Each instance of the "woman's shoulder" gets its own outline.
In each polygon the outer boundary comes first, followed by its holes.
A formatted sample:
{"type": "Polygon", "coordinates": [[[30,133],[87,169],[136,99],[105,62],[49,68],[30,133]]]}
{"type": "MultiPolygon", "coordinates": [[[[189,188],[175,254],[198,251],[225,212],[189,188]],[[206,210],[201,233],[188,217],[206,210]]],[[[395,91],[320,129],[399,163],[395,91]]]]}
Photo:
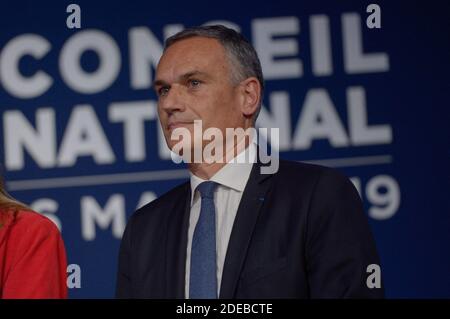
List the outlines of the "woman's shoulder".
{"type": "Polygon", "coordinates": [[[31,210],[20,210],[16,212],[15,217],[10,226],[14,229],[14,232],[20,233],[25,234],[23,233],[29,234],[32,236],[44,235],[45,236],[59,234],[59,231],[55,224],[48,218],[43,215],[31,210]]]}
{"type": "Polygon", "coordinates": [[[7,212],[12,221],[0,230],[0,252],[5,256],[0,264],[0,272],[6,274],[0,281],[3,298],[67,298],[66,273],[67,264],[64,245],[61,234],[55,224],[48,218],[36,212],[29,210],[20,210],[13,212],[7,212]]]}
{"type": "Polygon", "coordinates": [[[41,214],[31,210],[21,210],[17,211],[16,219],[17,221],[21,221],[23,223],[30,223],[41,222],[45,223],[47,222],[51,222],[48,218],[41,214]]]}

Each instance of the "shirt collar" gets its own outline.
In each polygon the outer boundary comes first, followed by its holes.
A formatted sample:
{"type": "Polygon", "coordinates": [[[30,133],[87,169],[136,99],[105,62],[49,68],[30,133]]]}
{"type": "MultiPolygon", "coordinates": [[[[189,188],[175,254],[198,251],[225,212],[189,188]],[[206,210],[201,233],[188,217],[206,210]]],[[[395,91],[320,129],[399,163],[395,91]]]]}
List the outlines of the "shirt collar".
{"type": "MultiPolygon", "coordinates": [[[[244,190],[252,169],[253,164],[256,160],[257,146],[255,141],[252,141],[247,148],[230,161],[211,177],[210,180],[218,184],[235,190],[241,192],[244,190]]],[[[195,191],[198,185],[206,180],[203,179],[191,173],[190,174],[191,196],[191,207],[195,198],[195,191]]]]}

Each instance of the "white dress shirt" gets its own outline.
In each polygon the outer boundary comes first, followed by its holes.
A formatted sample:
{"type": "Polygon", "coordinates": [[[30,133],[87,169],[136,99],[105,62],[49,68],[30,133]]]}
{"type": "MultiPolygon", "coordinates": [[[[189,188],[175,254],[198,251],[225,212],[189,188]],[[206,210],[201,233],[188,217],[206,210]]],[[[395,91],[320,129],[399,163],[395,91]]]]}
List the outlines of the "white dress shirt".
{"type": "MultiPolygon", "coordinates": [[[[257,145],[253,141],[248,147],[223,167],[213,176],[209,180],[217,183],[218,185],[214,193],[214,198],[216,217],[216,256],[217,268],[216,270],[218,289],[217,295],[219,296],[223,267],[231,232],[240,201],[251,172],[253,164],[256,160],[257,145]]],[[[193,235],[200,214],[201,204],[200,194],[196,189],[199,184],[206,181],[196,176],[191,173],[190,179],[191,189],[191,205],[189,221],[188,237],[186,261],[185,286],[185,295],[187,299],[189,295],[190,267],[191,248],[193,235]]]]}

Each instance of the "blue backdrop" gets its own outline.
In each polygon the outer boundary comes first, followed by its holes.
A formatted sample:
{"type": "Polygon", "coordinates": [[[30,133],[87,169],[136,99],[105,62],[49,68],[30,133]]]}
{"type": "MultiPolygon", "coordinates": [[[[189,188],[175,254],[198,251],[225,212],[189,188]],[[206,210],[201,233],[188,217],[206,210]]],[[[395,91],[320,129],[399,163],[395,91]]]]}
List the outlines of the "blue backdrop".
{"type": "Polygon", "coordinates": [[[0,160],[9,191],[16,197],[52,219],[61,229],[68,253],[69,275],[81,270],[81,285],[70,288],[70,296],[78,298],[108,298],[113,297],[118,248],[126,220],[136,208],[182,182],[188,176],[185,168],[172,163],[158,130],[155,93],[150,88],[164,38],[185,27],[219,21],[240,30],[255,46],[261,58],[266,81],[264,104],[258,123],[261,127],[279,127],[281,157],[336,167],[350,177],[360,192],[381,255],[383,280],[388,298],[450,297],[450,142],[449,107],[450,7],[443,2],[379,1],[198,1],[76,1],[81,11],[81,28],[67,28],[69,1],[17,1],[4,2],[0,14],[0,160]],[[371,28],[371,12],[365,11],[370,3],[378,4],[381,28],[371,28]]]}

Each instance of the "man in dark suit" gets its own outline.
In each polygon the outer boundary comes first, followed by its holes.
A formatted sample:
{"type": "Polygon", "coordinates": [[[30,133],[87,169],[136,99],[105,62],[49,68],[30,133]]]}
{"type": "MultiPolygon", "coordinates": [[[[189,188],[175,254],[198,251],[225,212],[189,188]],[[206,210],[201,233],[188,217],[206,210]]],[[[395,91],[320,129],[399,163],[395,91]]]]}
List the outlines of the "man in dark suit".
{"type": "MultiPolygon", "coordinates": [[[[129,220],[121,243],[116,296],[123,298],[383,298],[383,288],[368,284],[369,268],[379,264],[375,245],[358,193],[348,179],[333,169],[295,162],[280,161],[277,172],[262,174],[262,163],[258,159],[259,150],[253,139],[245,138],[224,146],[223,158],[248,159],[252,161],[192,161],[192,150],[205,150],[206,141],[195,144],[195,136],[188,144],[191,149],[177,152],[187,161],[191,176],[190,181],[175,188],[138,210],[129,220]]],[[[202,120],[203,129],[214,128],[225,134],[227,128],[253,128],[260,107],[263,85],[261,66],[255,50],[240,34],[222,26],[189,28],[168,39],[157,69],[154,86],[158,96],[158,112],[167,143],[173,151],[176,147],[174,132],[182,130],[195,135],[195,121],[202,120]]]]}

